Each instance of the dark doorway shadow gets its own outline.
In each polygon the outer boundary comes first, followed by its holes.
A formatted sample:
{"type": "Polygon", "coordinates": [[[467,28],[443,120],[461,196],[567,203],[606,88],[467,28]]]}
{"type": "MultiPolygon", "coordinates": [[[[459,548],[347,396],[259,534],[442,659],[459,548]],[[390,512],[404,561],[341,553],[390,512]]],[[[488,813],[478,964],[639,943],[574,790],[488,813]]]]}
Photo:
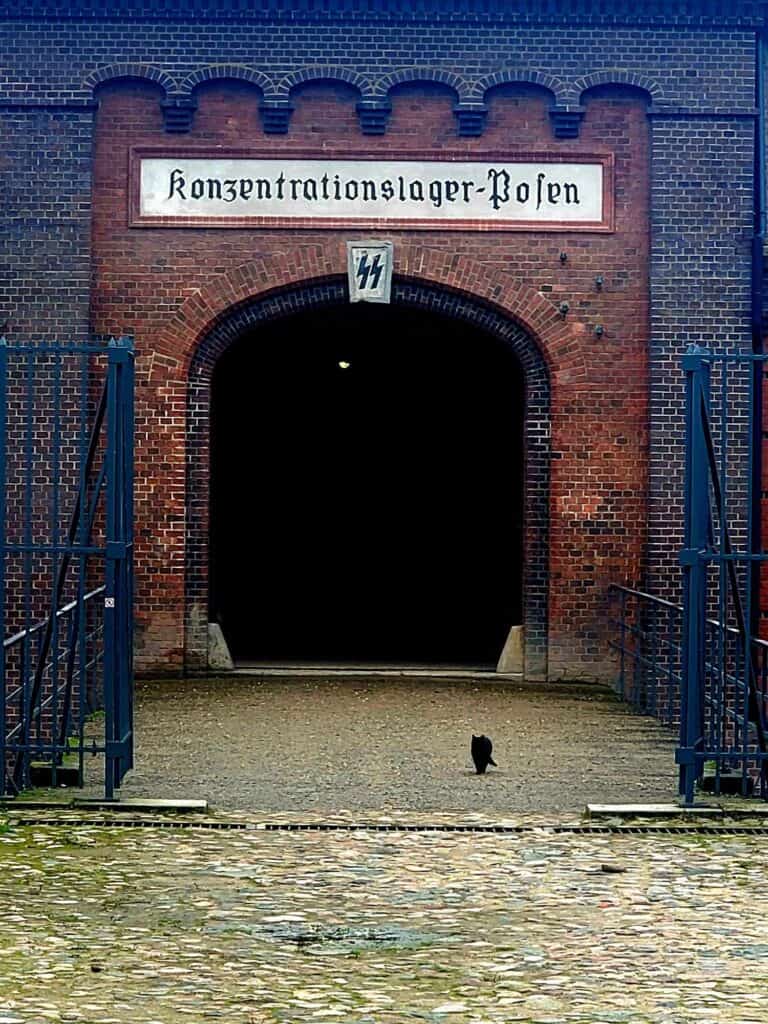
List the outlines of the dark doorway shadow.
{"type": "Polygon", "coordinates": [[[342,305],[298,313],[243,335],[221,356],[213,375],[211,419],[211,618],[220,621],[235,660],[283,662],[495,665],[511,624],[522,623],[522,544],[524,380],[518,362],[503,342],[473,326],[440,314],[394,306],[342,305]]]}

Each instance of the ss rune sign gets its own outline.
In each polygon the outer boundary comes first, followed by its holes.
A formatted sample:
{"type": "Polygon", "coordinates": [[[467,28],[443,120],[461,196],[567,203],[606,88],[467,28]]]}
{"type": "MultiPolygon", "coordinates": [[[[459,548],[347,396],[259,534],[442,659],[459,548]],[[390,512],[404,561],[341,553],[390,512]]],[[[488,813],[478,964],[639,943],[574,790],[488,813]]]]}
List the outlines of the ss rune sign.
{"type": "Polygon", "coordinates": [[[347,259],[350,302],[366,302],[389,303],[391,292],[393,242],[362,241],[360,242],[347,242],[347,259]]]}

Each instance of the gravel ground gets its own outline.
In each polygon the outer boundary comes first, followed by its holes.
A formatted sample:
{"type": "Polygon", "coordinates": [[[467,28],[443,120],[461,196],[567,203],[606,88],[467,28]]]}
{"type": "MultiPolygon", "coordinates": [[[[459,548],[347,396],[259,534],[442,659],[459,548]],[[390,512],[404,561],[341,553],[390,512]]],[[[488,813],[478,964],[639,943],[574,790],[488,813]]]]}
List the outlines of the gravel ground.
{"type": "Polygon", "coordinates": [[[764,839],[741,836],[562,835],[544,827],[513,836],[388,833],[206,832],[168,828],[15,827],[0,828],[0,1021],[6,1024],[171,1024],[220,1021],[226,1024],[409,1024],[763,1024],[768,1018],[768,924],[761,895],[768,865],[764,839]]]}
{"type": "Polygon", "coordinates": [[[447,811],[492,813],[580,811],[587,802],[669,801],[677,796],[673,737],[652,720],[633,715],[605,689],[575,685],[543,688],[516,684],[415,679],[230,678],[146,683],[138,685],[136,719],[136,766],[121,789],[124,797],[207,798],[215,809],[251,811],[447,811]],[[498,767],[482,777],[474,774],[469,753],[471,732],[484,732],[492,738],[498,767]]]}

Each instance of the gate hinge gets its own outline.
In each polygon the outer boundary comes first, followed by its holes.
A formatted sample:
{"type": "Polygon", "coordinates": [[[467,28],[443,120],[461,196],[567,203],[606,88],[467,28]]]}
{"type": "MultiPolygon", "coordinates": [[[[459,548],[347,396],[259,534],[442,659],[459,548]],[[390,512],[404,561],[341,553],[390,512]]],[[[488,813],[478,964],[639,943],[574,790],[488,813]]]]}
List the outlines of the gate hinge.
{"type": "Polygon", "coordinates": [[[118,758],[127,756],[128,751],[126,742],[123,740],[107,740],[105,744],[105,753],[107,757],[118,758]]]}
{"type": "Polygon", "coordinates": [[[134,358],[133,338],[126,336],[119,338],[111,338],[108,345],[108,359],[111,364],[132,362],[134,358]]]}
{"type": "Polygon", "coordinates": [[[700,370],[704,363],[709,362],[710,352],[706,349],[700,347],[696,345],[690,345],[686,353],[681,358],[681,366],[683,371],[694,372],[700,370]]]}
{"type": "Polygon", "coordinates": [[[688,765],[692,765],[696,763],[696,750],[692,747],[678,747],[675,751],[675,763],[682,766],[688,765]]]}
{"type": "Polygon", "coordinates": [[[685,548],[680,550],[679,555],[679,564],[682,566],[692,566],[699,563],[702,553],[699,549],[691,548],[685,548]]]}
{"type": "Polygon", "coordinates": [[[112,541],[106,543],[105,553],[106,558],[111,559],[118,560],[126,558],[127,554],[128,546],[127,542],[112,541]]]}

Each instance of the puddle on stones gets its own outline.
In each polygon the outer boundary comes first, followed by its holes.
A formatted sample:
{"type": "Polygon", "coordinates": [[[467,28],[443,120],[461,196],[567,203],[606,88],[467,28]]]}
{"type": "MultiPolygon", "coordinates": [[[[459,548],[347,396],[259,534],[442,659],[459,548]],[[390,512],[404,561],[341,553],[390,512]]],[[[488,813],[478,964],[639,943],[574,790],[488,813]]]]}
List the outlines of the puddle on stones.
{"type": "Polygon", "coordinates": [[[410,950],[424,947],[460,942],[461,936],[457,935],[433,933],[395,926],[353,927],[319,927],[292,925],[262,925],[251,930],[254,936],[261,935],[265,940],[281,943],[293,943],[299,948],[311,949],[312,953],[343,954],[354,954],[372,950],[410,950]]]}

